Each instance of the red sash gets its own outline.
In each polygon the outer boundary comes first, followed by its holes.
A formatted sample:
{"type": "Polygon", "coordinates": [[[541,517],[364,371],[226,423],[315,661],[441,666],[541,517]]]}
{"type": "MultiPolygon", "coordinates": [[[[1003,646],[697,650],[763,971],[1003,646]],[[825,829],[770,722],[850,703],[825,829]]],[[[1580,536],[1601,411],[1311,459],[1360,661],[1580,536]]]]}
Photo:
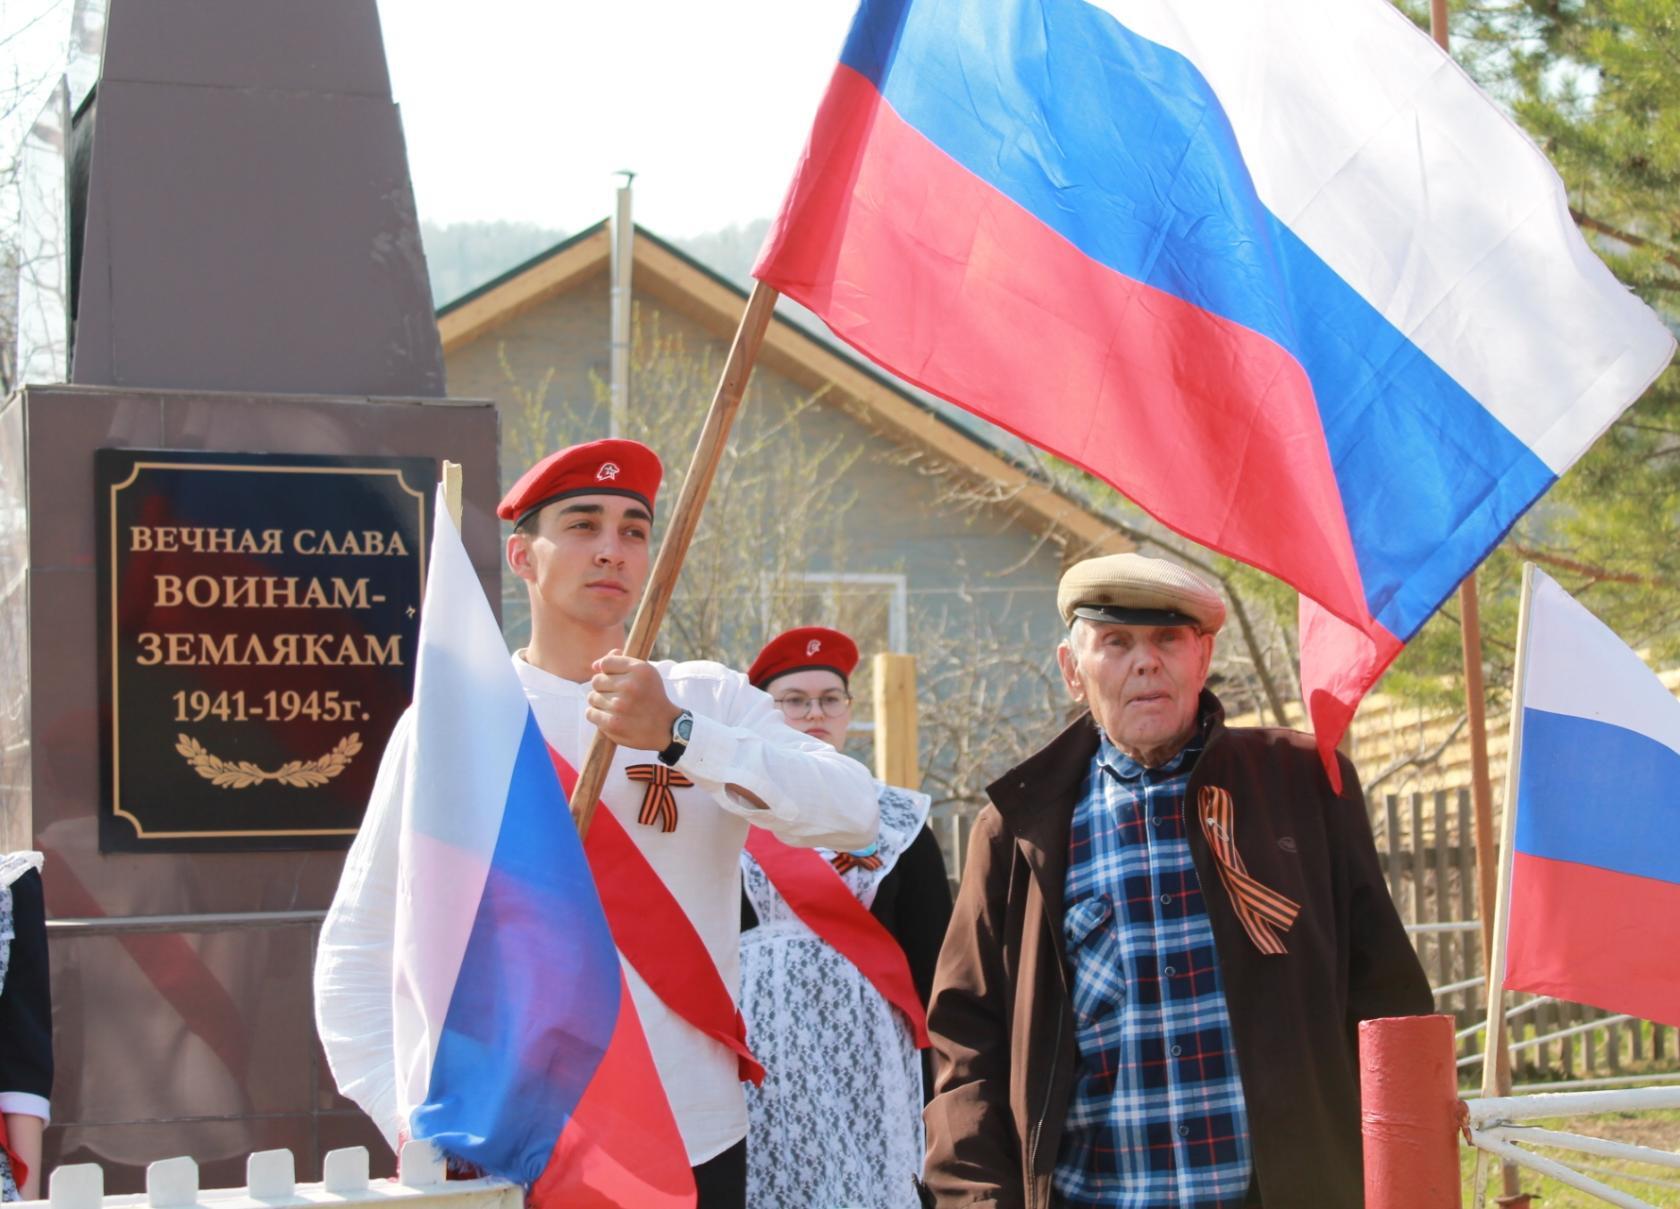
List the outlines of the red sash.
{"type": "Polygon", "coordinates": [[[918,1048],[927,1048],[926,1011],[915,988],[907,960],[899,943],[854,895],[833,866],[813,850],[791,847],[764,829],[752,827],[745,847],[798,917],[822,939],[851,961],[886,1001],[904,1013],[918,1048]]]}
{"type": "MultiPolygon", "coordinates": [[[[585,851],[612,935],[621,954],[667,1007],[695,1028],[736,1053],[740,1079],[761,1085],[765,1072],[747,1047],[745,1023],[693,923],[605,803],[598,807],[585,842],[585,851]]],[[[568,799],[579,774],[550,746],[550,754],[568,799]]]]}
{"type": "Polygon", "coordinates": [[[0,1112],[0,1147],[10,1162],[14,1181],[21,1191],[29,1175],[29,1168],[11,1147],[4,1114],[0,1112]]]}

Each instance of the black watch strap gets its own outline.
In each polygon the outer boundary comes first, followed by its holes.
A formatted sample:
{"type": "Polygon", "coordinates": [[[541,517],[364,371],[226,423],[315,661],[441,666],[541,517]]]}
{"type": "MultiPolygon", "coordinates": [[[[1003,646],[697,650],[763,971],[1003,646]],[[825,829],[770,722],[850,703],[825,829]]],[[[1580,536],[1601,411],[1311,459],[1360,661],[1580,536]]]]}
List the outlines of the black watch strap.
{"type": "Polygon", "coordinates": [[[672,742],[657,753],[657,759],[668,766],[675,766],[687,749],[692,732],[693,720],[693,713],[685,709],[679,713],[672,726],[672,742]]]}

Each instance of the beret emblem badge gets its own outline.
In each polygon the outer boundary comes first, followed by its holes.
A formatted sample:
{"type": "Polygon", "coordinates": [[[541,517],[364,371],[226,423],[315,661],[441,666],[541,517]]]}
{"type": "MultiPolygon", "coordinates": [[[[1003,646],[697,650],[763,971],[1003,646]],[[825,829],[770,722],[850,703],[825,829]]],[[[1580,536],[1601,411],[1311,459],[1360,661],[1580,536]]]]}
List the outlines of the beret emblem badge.
{"type": "Polygon", "coordinates": [[[805,653],[807,657],[815,655],[821,648],[821,641],[817,639],[811,639],[807,644],[805,653]]]}
{"type": "Polygon", "coordinates": [[[600,466],[595,477],[597,481],[605,481],[616,480],[622,472],[616,463],[608,461],[600,466]]]}

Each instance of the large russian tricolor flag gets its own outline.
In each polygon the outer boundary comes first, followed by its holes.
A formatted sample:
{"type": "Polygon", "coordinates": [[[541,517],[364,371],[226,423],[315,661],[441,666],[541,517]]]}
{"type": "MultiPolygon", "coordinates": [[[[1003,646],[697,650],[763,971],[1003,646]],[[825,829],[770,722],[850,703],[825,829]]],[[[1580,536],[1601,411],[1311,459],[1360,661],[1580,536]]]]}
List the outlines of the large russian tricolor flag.
{"type": "Polygon", "coordinates": [[[1527,628],[1522,652],[1519,755],[1515,828],[1508,911],[1506,985],[1680,1026],[1680,782],[1680,702],[1612,630],[1546,576],[1531,567],[1527,628]]]}
{"type": "Polygon", "coordinates": [[[754,274],[812,309],[840,337],[897,374],[1100,476],[1179,533],[1284,578],[1328,613],[1305,607],[1304,680],[1321,743],[1333,745],[1361,697],[1406,641],[1517,519],[1669,362],[1674,340],[1653,314],[1614,279],[1574,229],[1561,183],[1541,152],[1388,0],[863,0],[794,180],[754,274]]]}
{"type": "Polygon", "coordinates": [[[490,609],[440,495],[420,632],[410,749],[400,835],[394,1021],[399,1103],[415,1138],[430,1139],[446,1154],[529,1187],[536,1206],[693,1208],[695,1191],[686,1154],[647,1047],[557,774],[490,609]]]}

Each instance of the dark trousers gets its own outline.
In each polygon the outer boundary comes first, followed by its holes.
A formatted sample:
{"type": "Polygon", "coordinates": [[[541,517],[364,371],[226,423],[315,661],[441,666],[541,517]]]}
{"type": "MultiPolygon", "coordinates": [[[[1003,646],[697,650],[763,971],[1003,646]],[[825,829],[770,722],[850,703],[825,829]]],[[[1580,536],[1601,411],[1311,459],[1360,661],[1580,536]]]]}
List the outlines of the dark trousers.
{"type": "Polygon", "coordinates": [[[747,1162],[746,1139],[693,1169],[697,1195],[697,1209],[746,1209],[747,1162]]]}

